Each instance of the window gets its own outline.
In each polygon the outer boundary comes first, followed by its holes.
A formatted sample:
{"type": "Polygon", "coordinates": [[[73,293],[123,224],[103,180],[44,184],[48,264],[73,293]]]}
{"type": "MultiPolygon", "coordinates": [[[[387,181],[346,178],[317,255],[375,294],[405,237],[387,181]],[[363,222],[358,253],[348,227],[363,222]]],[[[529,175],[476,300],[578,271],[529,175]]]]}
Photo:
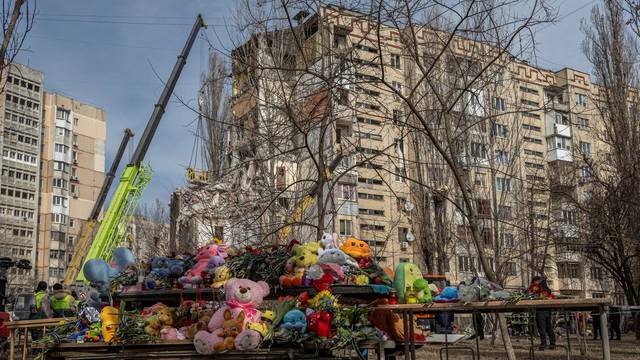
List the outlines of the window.
{"type": "Polygon", "coordinates": [[[491,208],[490,201],[485,199],[476,199],[476,205],[478,216],[485,218],[490,218],[491,216],[491,208]]]}
{"type": "Polygon", "coordinates": [[[486,187],[486,175],[482,173],[476,173],[475,176],[475,185],[479,187],[486,187]]]}
{"type": "Polygon", "coordinates": [[[576,105],[583,106],[581,107],[586,107],[587,105],[587,96],[583,94],[577,93],[576,94],[576,105]]]}
{"type": "Polygon", "coordinates": [[[505,262],[504,265],[504,271],[505,275],[510,276],[516,276],[517,274],[517,266],[515,262],[505,262]]]}
{"type": "Polygon", "coordinates": [[[345,126],[336,126],[336,143],[342,143],[343,138],[351,136],[350,135],[349,127],[345,126]]]}
{"type": "Polygon", "coordinates": [[[553,145],[555,144],[555,149],[570,150],[571,150],[571,139],[569,138],[561,137],[557,137],[556,136],[555,141],[549,141],[548,145],[551,150],[553,149],[553,145]]]}
{"type": "Polygon", "coordinates": [[[56,152],[61,153],[66,155],[68,153],[69,149],[69,147],[65,145],[56,143],[54,146],[55,153],[56,152]]]}
{"type": "Polygon", "coordinates": [[[509,163],[509,152],[506,150],[496,150],[496,162],[501,165],[508,165],[509,163]]]}
{"type": "Polygon", "coordinates": [[[69,122],[70,111],[62,108],[57,108],[56,111],[56,119],[63,120],[69,122]]]}
{"type": "Polygon", "coordinates": [[[350,220],[339,220],[339,234],[342,236],[351,236],[352,234],[352,221],[350,220]]]}
{"type": "Polygon", "coordinates": [[[525,99],[521,99],[521,103],[524,105],[534,107],[538,107],[539,105],[539,103],[538,102],[525,99]]]}
{"type": "Polygon", "coordinates": [[[286,189],[287,187],[286,171],[286,167],[284,166],[278,166],[276,169],[276,178],[275,180],[276,184],[276,189],[282,191],[286,189]]]}
{"type": "Polygon", "coordinates": [[[366,193],[362,192],[358,192],[358,198],[360,199],[364,199],[380,201],[384,200],[384,196],[382,195],[366,193]]]}
{"type": "Polygon", "coordinates": [[[370,119],[361,117],[357,117],[357,122],[367,124],[379,126],[383,123],[381,121],[377,120],[370,119]]]}
{"type": "Polygon", "coordinates": [[[401,56],[397,54],[391,54],[390,59],[390,65],[395,68],[400,69],[401,67],[401,56]]]}
{"type": "Polygon", "coordinates": [[[397,167],[395,169],[395,181],[400,182],[405,182],[407,177],[406,170],[405,168],[397,167]]]}
{"type": "Polygon", "coordinates": [[[403,111],[399,109],[394,109],[393,112],[393,123],[395,124],[399,123],[402,119],[403,111]]]}
{"type": "Polygon", "coordinates": [[[69,221],[69,227],[73,228],[74,226],[75,228],[75,220],[72,218],[70,218],[69,221]]]}
{"type": "Polygon", "coordinates": [[[595,266],[590,268],[590,278],[593,280],[602,280],[603,278],[603,272],[601,267],[595,267],[595,266]]]}
{"type": "Polygon", "coordinates": [[[504,99],[499,97],[496,97],[495,96],[493,106],[494,104],[494,109],[498,110],[499,111],[504,111],[506,110],[505,101],[504,99]]]}
{"type": "Polygon", "coordinates": [[[395,81],[392,81],[391,83],[392,87],[396,90],[397,93],[402,94],[403,94],[403,84],[399,82],[395,81]]]}
{"type": "Polygon", "coordinates": [[[523,124],[522,127],[525,130],[527,130],[535,132],[541,132],[541,127],[527,124],[523,124]]]}
{"type": "Polygon", "coordinates": [[[521,115],[524,117],[535,119],[540,119],[540,115],[538,114],[527,112],[526,112],[521,115]]]}
{"type": "Polygon", "coordinates": [[[565,125],[569,125],[570,123],[568,114],[562,113],[556,113],[555,118],[555,122],[556,124],[565,125]]]}
{"type": "Polygon", "coordinates": [[[534,89],[524,86],[520,86],[520,90],[524,93],[528,93],[534,95],[539,95],[539,94],[538,90],[534,89]]]}
{"type": "Polygon", "coordinates": [[[587,130],[589,127],[589,119],[580,117],[578,117],[578,128],[583,130],[587,130]]]}
{"type": "Polygon", "coordinates": [[[358,180],[359,183],[361,183],[373,185],[382,185],[383,183],[381,179],[373,179],[369,178],[359,177],[358,180]]]}
{"type": "Polygon", "coordinates": [[[538,138],[526,137],[526,136],[522,138],[524,141],[533,143],[538,144],[542,144],[542,140],[538,138]]]}
{"type": "MultiPolygon", "coordinates": [[[[604,298],[606,297],[605,293],[599,292],[595,292],[591,294],[593,299],[600,298],[604,298]]],[[[620,302],[613,302],[616,303],[622,303],[620,302]]]]}
{"type": "Polygon", "coordinates": [[[581,167],[581,176],[583,179],[587,179],[591,178],[593,174],[592,174],[591,170],[588,166],[585,166],[581,167]]]}
{"type": "Polygon", "coordinates": [[[54,170],[62,171],[66,173],[68,172],[69,166],[69,165],[63,162],[59,161],[54,161],[53,168],[54,166],[54,170]]]}
{"type": "Polygon", "coordinates": [[[558,262],[558,277],[563,278],[577,278],[581,277],[581,272],[580,263],[574,262],[558,262]]]}
{"type": "Polygon", "coordinates": [[[349,184],[339,183],[337,187],[337,189],[338,199],[354,201],[356,200],[356,189],[355,185],[349,184]]]}
{"type": "Polygon", "coordinates": [[[470,147],[470,155],[475,158],[486,159],[487,157],[485,146],[483,144],[475,142],[471,142],[470,147]]]}
{"type": "Polygon", "coordinates": [[[467,256],[458,256],[458,270],[461,272],[474,272],[475,270],[475,259],[467,256]]]}
{"type": "Polygon", "coordinates": [[[384,211],[382,210],[373,209],[359,208],[359,214],[362,215],[382,216],[384,216],[384,211]]]}
{"type": "Polygon", "coordinates": [[[498,216],[502,219],[511,219],[512,217],[512,210],[511,206],[503,205],[499,205],[498,212],[498,216]]]}
{"type": "Polygon", "coordinates": [[[66,208],[68,205],[68,199],[64,197],[54,195],[52,198],[53,205],[56,206],[61,206],[66,208]]]}
{"type": "Polygon", "coordinates": [[[515,247],[515,243],[513,234],[509,233],[502,233],[500,234],[502,246],[505,248],[513,248],[515,247]]]}
{"type": "Polygon", "coordinates": [[[575,225],[577,224],[578,216],[577,212],[573,210],[562,210],[562,222],[566,224],[575,225]]]}
{"type": "Polygon", "coordinates": [[[398,227],[398,241],[401,242],[407,241],[407,235],[409,231],[408,228],[400,227],[398,227]]]}
{"type": "Polygon", "coordinates": [[[506,125],[495,123],[493,126],[493,135],[497,137],[506,138],[508,137],[508,128],[506,125]]]}
{"type": "Polygon", "coordinates": [[[64,274],[64,269],[60,268],[49,267],[49,275],[50,277],[61,278],[64,274]]]}
{"type": "Polygon", "coordinates": [[[385,230],[385,226],[384,225],[368,224],[360,224],[360,229],[366,231],[383,231],[385,230]]]}
{"type": "Polygon", "coordinates": [[[585,156],[587,157],[591,155],[591,144],[587,142],[580,141],[579,145],[580,147],[580,153],[585,156]]]}
{"type": "Polygon", "coordinates": [[[67,222],[67,216],[63,214],[56,213],[52,213],[52,222],[55,223],[62,224],[66,224],[67,222]]]}
{"type": "Polygon", "coordinates": [[[505,192],[509,192],[512,190],[511,183],[511,179],[503,177],[496,177],[496,190],[498,191],[505,192]]]}
{"type": "Polygon", "coordinates": [[[529,168],[542,169],[544,169],[544,164],[537,163],[531,162],[525,162],[525,166],[529,168]]]}

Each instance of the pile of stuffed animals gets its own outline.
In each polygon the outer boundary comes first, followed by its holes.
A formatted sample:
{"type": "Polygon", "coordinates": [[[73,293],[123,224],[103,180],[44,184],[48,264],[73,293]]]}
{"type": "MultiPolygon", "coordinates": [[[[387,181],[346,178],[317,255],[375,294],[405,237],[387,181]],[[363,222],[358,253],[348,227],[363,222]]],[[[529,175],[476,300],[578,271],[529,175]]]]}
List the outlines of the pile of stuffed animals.
{"type": "MultiPolygon", "coordinates": [[[[509,298],[510,294],[499,286],[483,279],[475,278],[468,284],[440,289],[424,279],[421,269],[413,263],[402,262],[393,271],[381,268],[374,260],[373,253],[366,242],[350,237],[340,244],[336,234],[324,234],[320,241],[304,243],[291,242],[281,262],[286,259],[285,271],[274,284],[235,277],[227,263],[239,254],[236,249],[215,243],[201,247],[195,256],[155,257],[150,260],[142,283],[137,281],[138,276],[129,276],[139,271],[130,250],[122,247],[114,250],[111,264],[99,259],[88,261],[83,270],[85,277],[102,293],[111,293],[116,285],[121,291],[149,289],[154,290],[173,288],[217,288],[226,300],[222,303],[198,301],[184,301],[175,309],[159,303],[144,309],[141,314],[144,321],[144,333],[152,338],[168,340],[191,340],[200,354],[212,354],[232,350],[254,350],[267,338],[271,341],[292,341],[310,336],[322,339],[332,338],[336,333],[335,314],[341,307],[332,292],[332,285],[339,284],[375,287],[380,294],[387,294],[390,303],[470,302],[509,298]],[[316,295],[310,299],[305,291],[295,298],[280,299],[274,308],[265,307],[263,302],[273,287],[291,288],[312,287],[316,295]]],[[[87,320],[86,331],[78,336],[87,336],[89,341],[112,341],[118,327],[118,309],[108,306],[99,311],[97,306],[83,315],[87,320]]]]}

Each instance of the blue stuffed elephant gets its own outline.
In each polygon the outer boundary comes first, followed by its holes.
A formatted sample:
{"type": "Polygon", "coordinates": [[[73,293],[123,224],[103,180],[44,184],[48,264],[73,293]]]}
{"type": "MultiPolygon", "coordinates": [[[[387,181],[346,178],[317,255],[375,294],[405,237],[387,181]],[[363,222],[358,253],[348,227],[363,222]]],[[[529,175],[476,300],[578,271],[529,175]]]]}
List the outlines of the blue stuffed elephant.
{"type": "Polygon", "coordinates": [[[104,259],[91,259],[86,262],[83,268],[83,273],[85,278],[102,292],[108,292],[111,286],[111,282],[118,274],[129,266],[135,264],[135,259],[130,249],[122,247],[120,247],[113,250],[112,257],[112,263],[110,266],[104,259]]]}

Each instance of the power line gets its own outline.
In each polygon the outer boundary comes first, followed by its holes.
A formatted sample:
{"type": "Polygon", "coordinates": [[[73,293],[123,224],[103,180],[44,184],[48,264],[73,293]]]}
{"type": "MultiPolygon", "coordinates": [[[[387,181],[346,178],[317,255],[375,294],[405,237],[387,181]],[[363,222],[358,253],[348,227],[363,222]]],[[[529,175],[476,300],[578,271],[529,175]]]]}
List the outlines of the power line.
{"type": "MultiPolygon", "coordinates": [[[[107,24],[137,25],[146,25],[169,26],[192,26],[192,23],[176,23],[154,22],[143,22],[125,21],[103,20],[72,19],[61,19],[41,17],[37,17],[36,21],[54,22],[77,23],[107,24]]],[[[207,23],[207,26],[214,27],[230,27],[226,24],[207,23]]]]}

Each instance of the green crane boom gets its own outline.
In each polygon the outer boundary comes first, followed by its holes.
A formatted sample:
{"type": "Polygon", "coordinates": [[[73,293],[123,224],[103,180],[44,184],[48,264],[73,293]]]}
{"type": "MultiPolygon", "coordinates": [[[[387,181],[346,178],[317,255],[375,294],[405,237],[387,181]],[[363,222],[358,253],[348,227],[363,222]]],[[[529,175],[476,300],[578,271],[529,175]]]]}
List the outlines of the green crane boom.
{"type": "MultiPolygon", "coordinates": [[[[125,168],[103,219],[84,261],[83,266],[88,260],[97,258],[110,259],[112,250],[122,242],[128,225],[144,191],[151,179],[151,170],[148,166],[143,164],[144,157],[153,138],[178,79],[183,69],[192,46],[200,29],[207,26],[199,14],[182,51],[178,57],[171,74],[158,100],[137,146],[130,164],[125,168]]],[[[84,281],[84,276],[80,272],[79,279],[84,281]]]]}

